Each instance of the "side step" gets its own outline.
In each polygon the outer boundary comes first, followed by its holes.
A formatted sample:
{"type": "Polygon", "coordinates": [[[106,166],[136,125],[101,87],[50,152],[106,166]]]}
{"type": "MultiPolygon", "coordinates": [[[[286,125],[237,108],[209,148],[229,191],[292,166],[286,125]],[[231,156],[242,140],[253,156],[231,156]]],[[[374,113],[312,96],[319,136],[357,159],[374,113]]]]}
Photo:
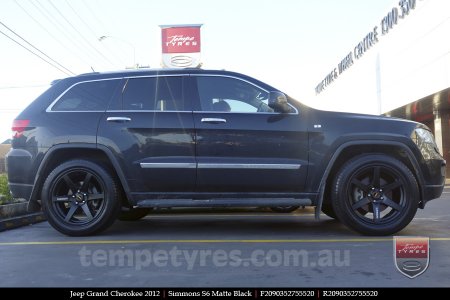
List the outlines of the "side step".
{"type": "Polygon", "coordinates": [[[151,207],[158,208],[181,207],[267,207],[300,206],[311,206],[312,202],[310,199],[279,198],[270,198],[266,199],[262,198],[241,198],[237,199],[233,198],[229,199],[223,198],[219,198],[215,199],[200,200],[190,199],[147,199],[138,201],[136,208],[137,207],[151,207]]]}

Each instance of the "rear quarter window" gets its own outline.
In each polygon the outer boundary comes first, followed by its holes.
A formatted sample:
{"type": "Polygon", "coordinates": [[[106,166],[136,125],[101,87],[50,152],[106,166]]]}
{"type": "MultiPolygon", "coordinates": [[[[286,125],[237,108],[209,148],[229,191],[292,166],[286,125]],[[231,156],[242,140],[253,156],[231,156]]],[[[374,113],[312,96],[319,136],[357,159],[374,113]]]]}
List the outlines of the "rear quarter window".
{"type": "Polygon", "coordinates": [[[105,111],[111,98],[117,87],[120,80],[101,80],[103,81],[86,82],[77,84],[68,90],[54,105],[51,110],[54,111],[105,111]]]}

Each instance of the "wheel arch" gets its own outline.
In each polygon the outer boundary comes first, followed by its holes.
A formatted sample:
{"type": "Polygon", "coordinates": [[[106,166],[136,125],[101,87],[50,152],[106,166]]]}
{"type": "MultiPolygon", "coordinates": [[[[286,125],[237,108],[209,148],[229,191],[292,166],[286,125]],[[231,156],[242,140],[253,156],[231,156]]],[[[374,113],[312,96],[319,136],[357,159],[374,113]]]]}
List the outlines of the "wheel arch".
{"type": "Polygon", "coordinates": [[[331,188],[334,177],[340,168],[351,158],[361,154],[384,154],[395,158],[404,163],[412,172],[418,182],[420,199],[419,198],[419,207],[423,209],[423,184],[424,180],[420,170],[419,164],[410,148],[403,143],[390,141],[382,141],[378,142],[371,140],[373,141],[355,141],[344,143],[335,151],[326,168],[319,187],[319,194],[316,209],[316,218],[319,218],[323,202],[326,201],[331,201],[331,188]]]}
{"type": "Polygon", "coordinates": [[[40,210],[40,205],[37,200],[40,198],[43,184],[51,171],[62,162],[69,160],[79,159],[83,159],[98,163],[99,163],[114,175],[119,181],[121,190],[125,196],[125,200],[129,202],[131,193],[125,177],[117,161],[114,156],[108,148],[91,144],[61,144],[53,147],[48,150],[41,162],[36,176],[28,207],[29,211],[35,211],[40,210]]]}

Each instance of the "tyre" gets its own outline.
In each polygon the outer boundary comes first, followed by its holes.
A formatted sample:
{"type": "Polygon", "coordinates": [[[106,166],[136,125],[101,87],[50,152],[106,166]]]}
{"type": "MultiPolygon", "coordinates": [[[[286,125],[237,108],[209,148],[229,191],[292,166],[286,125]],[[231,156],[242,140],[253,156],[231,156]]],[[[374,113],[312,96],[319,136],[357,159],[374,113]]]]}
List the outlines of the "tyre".
{"type": "Polygon", "coordinates": [[[287,206],[285,207],[281,206],[279,207],[270,207],[271,210],[275,212],[282,213],[290,213],[298,209],[300,207],[298,206],[287,206]]]}
{"type": "Polygon", "coordinates": [[[118,220],[123,221],[136,221],[145,217],[152,209],[150,208],[122,208],[118,216],[118,220]]]}
{"type": "Polygon", "coordinates": [[[322,207],[321,209],[322,213],[323,213],[329,217],[335,219],[337,218],[332,206],[331,203],[327,203],[322,203],[322,207]]]}
{"type": "Polygon", "coordinates": [[[399,231],[409,224],[417,211],[419,199],[419,191],[417,182],[411,171],[400,161],[392,157],[382,154],[368,154],[355,157],[346,163],[339,171],[333,184],[332,195],[332,207],[338,219],[353,230],[366,235],[390,235],[399,231]]]}
{"type": "Polygon", "coordinates": [[[120,207],[120,203],[118,199],[118,186],[116,182],[109,172],[101,166],[93,162],[85,160],[72,160],[61,164],[52,171],[45,180],[42,190],[42,203],[44,213],[49,223],[57,230],[64,234],[71,236],[83,236],[95,234],[109,227],[117,217],[120,207]]]}

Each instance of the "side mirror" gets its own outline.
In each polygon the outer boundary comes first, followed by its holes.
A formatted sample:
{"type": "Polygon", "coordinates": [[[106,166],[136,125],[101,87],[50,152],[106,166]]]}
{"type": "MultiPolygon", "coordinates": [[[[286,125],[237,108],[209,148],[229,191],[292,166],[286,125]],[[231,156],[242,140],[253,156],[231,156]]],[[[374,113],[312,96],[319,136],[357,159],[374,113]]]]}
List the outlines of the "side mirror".
{"type": "Polygon", "coordinates": [[[271,91],[269,94],[269,103],[268,105],[277,112],[284,113],[288,113],[292,111],[292,108],[289,106],[286,95],[284,93],[277,91],[271,91]]]}

